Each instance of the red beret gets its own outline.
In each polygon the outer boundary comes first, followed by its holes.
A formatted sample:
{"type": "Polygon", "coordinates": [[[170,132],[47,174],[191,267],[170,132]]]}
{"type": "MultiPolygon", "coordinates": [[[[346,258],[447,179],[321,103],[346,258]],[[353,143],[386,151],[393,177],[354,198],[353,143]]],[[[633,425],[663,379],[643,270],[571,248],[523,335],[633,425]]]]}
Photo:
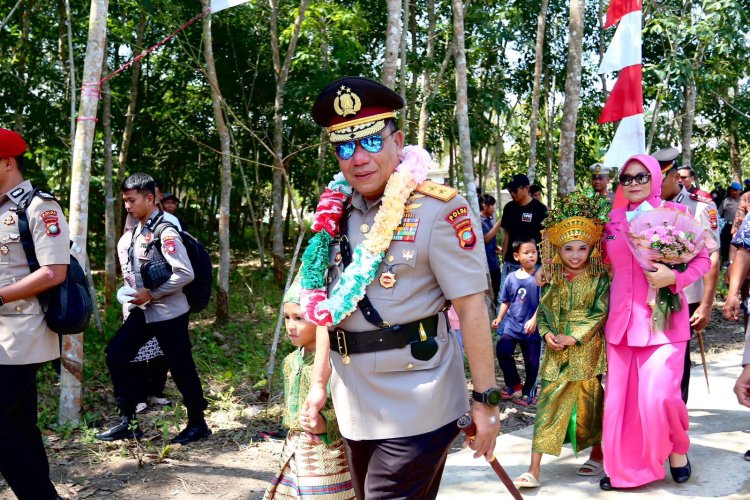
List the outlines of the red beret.
{"type": "Polygon", "coordinates": [[[26,152],[27,145],[21,136],[17,133],[8,129],[0,128],[0,158],[9,158],[19,156],[26,152]]]}

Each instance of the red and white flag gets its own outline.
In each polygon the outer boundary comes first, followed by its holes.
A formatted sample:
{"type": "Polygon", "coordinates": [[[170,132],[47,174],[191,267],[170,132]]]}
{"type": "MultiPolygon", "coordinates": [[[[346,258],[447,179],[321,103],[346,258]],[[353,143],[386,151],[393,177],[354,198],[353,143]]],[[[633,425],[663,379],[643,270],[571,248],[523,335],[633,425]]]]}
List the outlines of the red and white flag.
{"type": "Polygon", "coordinates": [[[645,131],[643,111],[642,70],[642,7],[641,0],[612,0],[607,11],[606,28],[618,24],[617,30],[602,60],[599,70],[600,74],[619,71],[618,78],[602,110],[599,123],[620,121],[609,149],[604,158],[604,166],[608,168],[621,168],[626,160],[633,155],[645,153],[645,131]]]}

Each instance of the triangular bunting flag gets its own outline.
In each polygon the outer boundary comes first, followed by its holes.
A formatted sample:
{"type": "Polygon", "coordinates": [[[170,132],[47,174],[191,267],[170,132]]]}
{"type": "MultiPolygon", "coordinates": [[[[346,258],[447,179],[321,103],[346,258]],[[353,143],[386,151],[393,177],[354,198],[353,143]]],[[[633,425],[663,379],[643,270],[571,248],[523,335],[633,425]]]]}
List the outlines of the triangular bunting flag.
{"type": "Polygon", "coordinates": [[[641,64],[623,68],[618,75],[618,79],[613,88],[605,104],[599,119],[599,124],[610,122],[617,121],[629,116],[643,113],[642,70],[641,64]]]}
{"type": "Polygon", "coordinates": [[[612,40],[603,57],[598,73],[602,74],[617,71],[629,66],[641,64],[642,60],[642,11],[632,12],[624,16],[618,26],[612,40]]]}
{"type": "Polygon", "coordinates": [[[629,13],[642,10],[642,0],[611,0],[611,1],[607,10],[605,28],[606,29],[614,25],[624,16],[629,13]]]}

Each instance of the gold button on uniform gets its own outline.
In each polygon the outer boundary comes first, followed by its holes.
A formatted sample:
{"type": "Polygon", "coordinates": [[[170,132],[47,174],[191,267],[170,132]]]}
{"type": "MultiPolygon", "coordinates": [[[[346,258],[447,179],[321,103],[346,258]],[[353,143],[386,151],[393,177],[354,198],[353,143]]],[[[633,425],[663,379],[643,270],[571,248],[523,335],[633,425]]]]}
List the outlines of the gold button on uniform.
{"type": "Polygon", "coordinates": [[[414,364],[413,363],[409,363],[406,368],[408,369],[406,370],[412,370],[414,368],[414,364]]]}
{"type": "Polygon", "coordinates": [[[16,308],[16,312],[20,313],[22,311],[22,307],[21,306],[17,306],[16,308]]]}
{"type": "Polygon", "coordinates": [[[393,262],[394,260],[394,256],[390,255],[389,257],[388,255],[387,261],[389,262],[393,262]]]}
{"type": "Polygon", "coordinates": [[[360,227],[360,231],[364,234],[368,232],[369,232],[370,228],[368,224],[362,224],[360,227]]]}

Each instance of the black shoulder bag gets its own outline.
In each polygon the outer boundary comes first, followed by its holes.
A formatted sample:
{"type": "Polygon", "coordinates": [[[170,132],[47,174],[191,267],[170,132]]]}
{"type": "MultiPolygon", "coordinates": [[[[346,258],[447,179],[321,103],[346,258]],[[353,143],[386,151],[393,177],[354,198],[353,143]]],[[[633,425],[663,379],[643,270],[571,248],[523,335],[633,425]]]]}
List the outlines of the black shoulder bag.
{"type": "MultiPolygon", "coordinates": [[[[92,302],[85,273],[75,257],[71,255],[65,279],[62,283],[39,294],[38,298],[44,312],[46,322],[50,329],[61,335],[68,335],[81,333],[85,330],[89,323],[92,311],[92,302]]],[[[35,247],[26,212],[35,195],[44,199],[58,201],[51,195],[43,192],[38,188],[34,188],[32,192],[23,198],[17,209],[20,237],[31,273],[40,268],[35,252],[35,247]]]]}

